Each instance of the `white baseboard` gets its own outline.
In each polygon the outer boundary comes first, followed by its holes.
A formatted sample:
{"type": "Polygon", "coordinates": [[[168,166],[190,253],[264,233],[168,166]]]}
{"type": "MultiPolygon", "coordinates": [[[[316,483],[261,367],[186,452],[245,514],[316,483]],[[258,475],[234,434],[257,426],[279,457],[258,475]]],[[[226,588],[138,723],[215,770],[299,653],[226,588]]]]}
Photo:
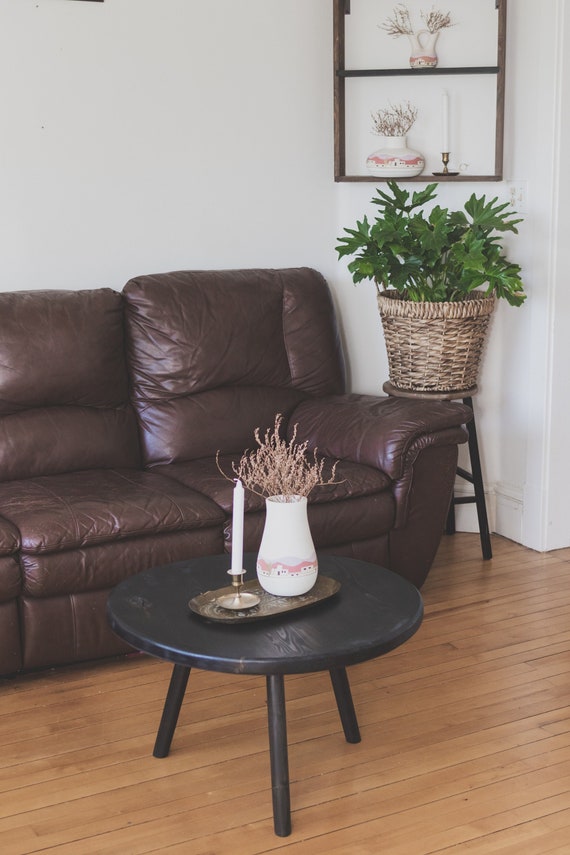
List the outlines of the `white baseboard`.
{"type": "Polygon", "coordinates": [[[523,543],[523,521],[524,499],[522,490],[506,483],[496,483],[495,488],[495,526],[494,531],[503,536],[517,543],[523,543]]]}
{"type": "MultiPolygon", "coordinates": [[[[521,490],[510,485],[499,483],[492,488],[485,490],[485,496],[488,520],[490,530],[518,543],[522,543],[523,503],[523,495],[521,490]]],[[[455,505],[456,531],[478,532],[479,528],[475,503],[455,505]]],[[[458,483],[455,487],[455,496],[468,496],[473,495],[473,487],[464,483],[458,483]]]]}
{"type": "MultiPolygon", "coordinates": [[[[479,532],[479,528],[477,516],[476,506],[474,502],[467,504],[459,504],[455,505],[455,516],[456,530],[466,532],[479,532]]],[[[489,528],[491,532],[494,531],[494,494],[486,489],[485,496],[489,528]]],[[[455,485],[454,494],[457,497],[461,497],[474,496],[473,487],[468,485],[461,481],[455,485]]]]}

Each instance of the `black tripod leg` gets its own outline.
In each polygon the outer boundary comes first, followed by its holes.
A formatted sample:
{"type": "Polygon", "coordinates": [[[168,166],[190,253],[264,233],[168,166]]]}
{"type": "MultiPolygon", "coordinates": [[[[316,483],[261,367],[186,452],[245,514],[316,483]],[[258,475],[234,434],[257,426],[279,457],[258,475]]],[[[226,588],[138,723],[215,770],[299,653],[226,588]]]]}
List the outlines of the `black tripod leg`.
{"type": "Polygon", "coordinates": [[[267,685],[268,717],[270,757],[274,826],[275,833],[279,836],[288,836],[291,832],[289,774],[285,700],[283,675],[268,675],[266,679],[267,685]]]}
{"type": "Polygon", "coordinates": [[[172,674],[153,751],[153,757],[162,758],[168,755],[184,696],[190,673],[190,667],[175,664],[172,674]]]}
{"type": "Polygon", "coordinates": [[[360,733],[347,674],[345,668],[338,668],[334,669],[330,669],[330,675],[339,713],[345,736],[347,742],[352,743],[357,743],[361,741],[360,733]]]}

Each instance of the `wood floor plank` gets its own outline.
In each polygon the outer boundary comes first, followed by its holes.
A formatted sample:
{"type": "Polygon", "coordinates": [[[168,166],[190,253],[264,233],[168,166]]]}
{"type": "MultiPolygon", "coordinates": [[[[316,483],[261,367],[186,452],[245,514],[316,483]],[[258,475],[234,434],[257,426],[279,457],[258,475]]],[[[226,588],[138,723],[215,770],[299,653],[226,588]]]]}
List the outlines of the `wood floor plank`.
{"type": "Polygon", "coordinates": [[[356,746],[345,742],[327,674],[297,675],[286,679],[293,832],[287,839],[273,834],[264,679],[193,671],[169,758],[152,758],[154,738],[171,672],[168,664],[140,655],[0,680],[0,850],[3,855],[85,855],[161,853],[199,855],[461,855],[569,855],[570,834],[570,549],[540,554],[493,535],[493,561],[482,561],[478,535],[460,534],[444,538],[424,590],[425,620],[418,633],[405,645],[386,656],[348,669],[363,740],[356,746]]]}

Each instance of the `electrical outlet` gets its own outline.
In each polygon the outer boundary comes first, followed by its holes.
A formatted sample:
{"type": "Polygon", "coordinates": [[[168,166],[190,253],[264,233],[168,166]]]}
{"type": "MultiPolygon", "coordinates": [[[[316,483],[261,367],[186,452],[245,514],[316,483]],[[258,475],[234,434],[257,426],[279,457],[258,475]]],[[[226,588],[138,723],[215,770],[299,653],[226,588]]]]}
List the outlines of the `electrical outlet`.
{"type": "Polygon", "coordinates": [[[517,213],[527,213],[527,181],[506,181],[506,200],[517,213]]]}

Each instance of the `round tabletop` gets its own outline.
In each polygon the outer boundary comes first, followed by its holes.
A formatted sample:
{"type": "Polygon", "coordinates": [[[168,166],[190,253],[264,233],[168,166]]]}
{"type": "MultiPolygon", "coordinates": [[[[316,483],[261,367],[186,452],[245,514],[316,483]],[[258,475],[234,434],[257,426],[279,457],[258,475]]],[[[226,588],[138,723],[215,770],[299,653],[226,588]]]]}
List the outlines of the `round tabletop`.
{"type": "MultiPolygon", "coordinates": [[[[188,602],[200,594],[228,586],[229,555],[218,555],[178,562],[149,570],[128,578],[113,589],[108,599],[107,614],[113,631],[137,649],[179,665],[222,672],[256,674],[289,674],[328,670],[364,661],[386,653],[402,644],[416,632],[422,622],[423,605],[420,593],[410,582],[392,572],[373,564],[337,556],[319,555],[319,573],[339,581],[341,589],[329,599],[306,608],[250,622],[227,624],[209,621],[189,609],[188,602]]],[[[255,579],[256,554],[245,554],[246,581],[255,579]]]]}

